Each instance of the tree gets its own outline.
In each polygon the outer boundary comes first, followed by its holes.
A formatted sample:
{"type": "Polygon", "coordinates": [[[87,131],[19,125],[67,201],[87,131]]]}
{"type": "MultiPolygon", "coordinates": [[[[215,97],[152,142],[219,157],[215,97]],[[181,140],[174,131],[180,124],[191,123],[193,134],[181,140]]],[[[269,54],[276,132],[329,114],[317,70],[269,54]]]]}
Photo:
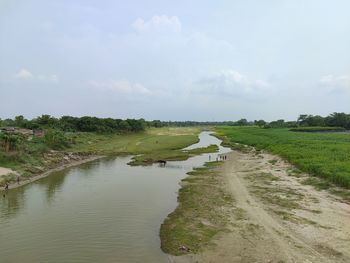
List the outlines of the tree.
{"type": "Polygon", "coordinates": [[[128,122],[124,120],[123,120],[119,123],[118,127],[119,125],[119,129],[123,131],[127,131],[131,130],[131,128],[128,122]]]}
{"type": "Polygon", "coordinates": [[[15,126],[18,127],[23,127],[21,128],[25,127],[25,125],[27,121],[24,117],[23,115],[18,115],[20,116],[16,116],[15,119],[15,126]]]}
{"type": "Polygon", "coordinates": [[[308,116],[307,114],[303,114],[299,115],[299,116],[297,120],[298,125],[304,126],[302,125],[306,124],[306,120],[308,116]]]}
{"type": "Polygon", "coordinates": [[[263,120],[257,120],[259,121],[255,120],[254,123],[256,125],[260,127],[261,127],[265,126],[266,122],[263,120]]]}
{"type": "Polygon", "coordinates": [[[36,121],[42,128],[53,128],[57,126],[58,120],[50,115],[44,114],[43,115],[37,118],[36,121]]]}
{"type": "Polygon", "coordinates": [[[339,127],[343,127],[347,129],[350,129],[350,115],[348,114],[342,113],[338,113],[334,112],[325,118],[326,125],[328,126],[339,127]]]}
{"type": "Polygon", "coordinates": [[[245,119],[241,119],[239,120],[235,123],[239,126],[244,126],[248,125],[248,121],[245,119]]]}
{"type": "Polygon", "coordinates": [[[44,141],[46,145],[53,149],[62,149],[68,146],[68,140],[64,134],[64,133],[58,130],[51,129],[47,129],[44,136],[44,141]]]}

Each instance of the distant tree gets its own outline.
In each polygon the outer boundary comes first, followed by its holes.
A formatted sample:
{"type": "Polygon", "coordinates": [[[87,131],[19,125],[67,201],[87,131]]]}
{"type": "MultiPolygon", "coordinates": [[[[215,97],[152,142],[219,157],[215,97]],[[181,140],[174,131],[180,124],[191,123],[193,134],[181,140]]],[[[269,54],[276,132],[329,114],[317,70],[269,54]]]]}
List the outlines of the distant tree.
{"type": "Polygon", "coordinates": [[[347,129],[350,129],[350,115],[348,114],[342,113],[338,113],[334,112],[325,118],[325,122],[327,126],[339,127],[343,127],[347,129]]]}
{"type": "Polygon", "coordinates": [[[260,127],[262,127],[266,125],[266,122],[263,120],[256,120],[255,119],[254,124],[260,127]]]}
{"type": "Polygon", "coordinates": [[[122,120],[119,124],[119,126],[118,124],[120,130],[123,131],[130,131],[131,129],[131,128],[128,122],[124,120],[122,120]]]}
{"type": "Polygon", "coordinates": [[[318,115],[315,116],[309,115],[306,120],[307,125],[310,126],[325,126],[325,119],[322,117],[318,115]]]}
{"type": "Polygon", "coordinates": [[[15,126],[15,121],[11,119],[7,118],[8,119],[3,120],[3,126],[11,127],[15,126]]]}
{"type": "Polygon", "coordinates": [[[78,130],[78,122],[79,118],[74,117],[70,116],[62,116],[59,121],[59,127],[64,131],[66,131],[73,132],[78,130]]]}
{"type": "Polygon", "coordinates": [[[154,120],[150,122],[150,126],[153,127],[154,127],[158,128],[163,126],[162,122],[159,120],[154,120]]]}
{"type": "Polygon", "coordinates": [[[58,121],[57,119],[49,115],[45,114],[36,119],[36,122],[41,126],[39,127],[46,128],[53,128],[57,127],[58,121]]]}
{"type": "Polygon", "coordinates": [[[239,126],[244,126],[248,125],[248,121],[245,119],[241,119],[239,120],[235,123],[239,126]]]}
{"type": "Polygon", "coordinates": [[[281,128],[286,127],[286,124],[284,120],[282,119],[280,119],[276,121],[273,121],[269,123],[264,126],[266,128],[281,128]]]}
{"type": "Polygon", "coordinates": [[[15,126],[19,127],[23,127],[21,128],[25,127],[27,121],[24,117],[23,115],[18,115],[20,116],[16,116],[15,119],[15,126]]]}
{"type": "Polygon", "coordinates": [[[307,114],[303,114],[299,115],[299,116],[297,120],[298,125],[301,125],[302,126],[306,124],[306,120],[308,116],[307,114]]]}

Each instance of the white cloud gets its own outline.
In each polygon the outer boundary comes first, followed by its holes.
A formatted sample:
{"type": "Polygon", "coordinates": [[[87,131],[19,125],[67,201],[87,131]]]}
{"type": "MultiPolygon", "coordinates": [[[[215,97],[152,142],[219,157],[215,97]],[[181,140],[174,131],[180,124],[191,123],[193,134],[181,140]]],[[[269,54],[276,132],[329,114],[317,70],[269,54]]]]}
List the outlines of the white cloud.
{"type": "Polygon", "coordinates": [[[350,92],[350,76],[348,75],[335,76],[333,75],[326,75],[322,77],[321,77],[320,81],[319,81],[322,86],[326,87],[329,91],[344,92],[350,92]]]}
{"type": "Polygon", "coordinates": [[[143,94],[143,95],[152,93],[149,90],[142,85],[138,83],[132,83],[126,80],[118,80],[98,81],[93,80],[88,82],[89,86],[101,90],[105,90],[114,92],[118,93],[131,94],[143,94]]]}
{"type": "Polygon", "coordinates": [[[150,20],[146,21],[144,19],[140,18],[136,19],[132,24],[131,26],[137,31],[142,33],[143,32],[177,32],[175,33],[181,32],[181,27],[182,29],[181,23],[178,17],[176,16],[158,15],[154,15],[150,20]]]}
{"type": "Polygon", "coordinates": [[[271,84],[265,80],[252,80],[246,76],[237,71],[233,70],[224,70],[217,73],[207,77],[203,78],[195,83],[199,87],[199,91],[204,93],[220,95],[225,96],[251,96],[260,95],[269,90],[271,84]]]}
{"type": "Polygon", "coordinates": [[[28,70],[24,68],[20,69],[15,75],[15,78],[20,79],[31,79],[33,78],[33,74],[28,70]]]}
{"type": "Polygon", "coordinates": [[[58,77],[56,74],[52,74],[48,75],[42,74],[35,75],[30,71],[27,69],[23,68],[20,70],[14,75],[16,79],[25,80],[33,80],[37,81],[48,82],[57,83],[58,81],[58,77]]]}

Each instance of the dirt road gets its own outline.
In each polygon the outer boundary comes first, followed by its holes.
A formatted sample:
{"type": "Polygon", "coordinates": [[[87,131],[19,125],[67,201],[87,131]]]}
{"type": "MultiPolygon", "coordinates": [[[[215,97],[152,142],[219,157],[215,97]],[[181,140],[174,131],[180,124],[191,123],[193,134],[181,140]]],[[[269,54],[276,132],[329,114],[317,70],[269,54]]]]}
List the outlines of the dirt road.
{"type": "Polygon", "coordinates": [[[350,262],[350,205],[325,191],[319,191],[308,185],[302,183],[308,175],[296,173],[294,168],[279,158],[269,154],[252,151],[245,153],[234,151],[229,156],[222,169],[221,174],[226,181],[227,189],[233,196],[235,201],[232,205],[230,232],[216,237],[215,245],[205,249],[202,253],[195,255],[188,255],[180,257],[172,257],[170,261],[179,263],[186,262],[334,262],[350,262]]]}

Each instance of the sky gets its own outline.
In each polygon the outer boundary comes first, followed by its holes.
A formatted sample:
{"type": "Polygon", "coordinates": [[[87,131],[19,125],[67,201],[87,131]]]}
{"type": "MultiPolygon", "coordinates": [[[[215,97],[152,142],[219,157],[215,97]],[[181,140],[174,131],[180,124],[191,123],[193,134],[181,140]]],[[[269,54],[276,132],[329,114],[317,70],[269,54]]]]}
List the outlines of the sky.
{"type": "Polygon", "coordinates": [[[165,0],[94,0],[0,0],[0,119],[22,115],[29,119],[46,113],[58,117],[65,115],[172,120],[218,121],[245,118],[249,120],[262,119],[269,121],[278,119],[295,120],[299,114],[327,115],[333,112],[350,112],[350,1],[346,0],[190,0],[169,1],[165,0]]]}

